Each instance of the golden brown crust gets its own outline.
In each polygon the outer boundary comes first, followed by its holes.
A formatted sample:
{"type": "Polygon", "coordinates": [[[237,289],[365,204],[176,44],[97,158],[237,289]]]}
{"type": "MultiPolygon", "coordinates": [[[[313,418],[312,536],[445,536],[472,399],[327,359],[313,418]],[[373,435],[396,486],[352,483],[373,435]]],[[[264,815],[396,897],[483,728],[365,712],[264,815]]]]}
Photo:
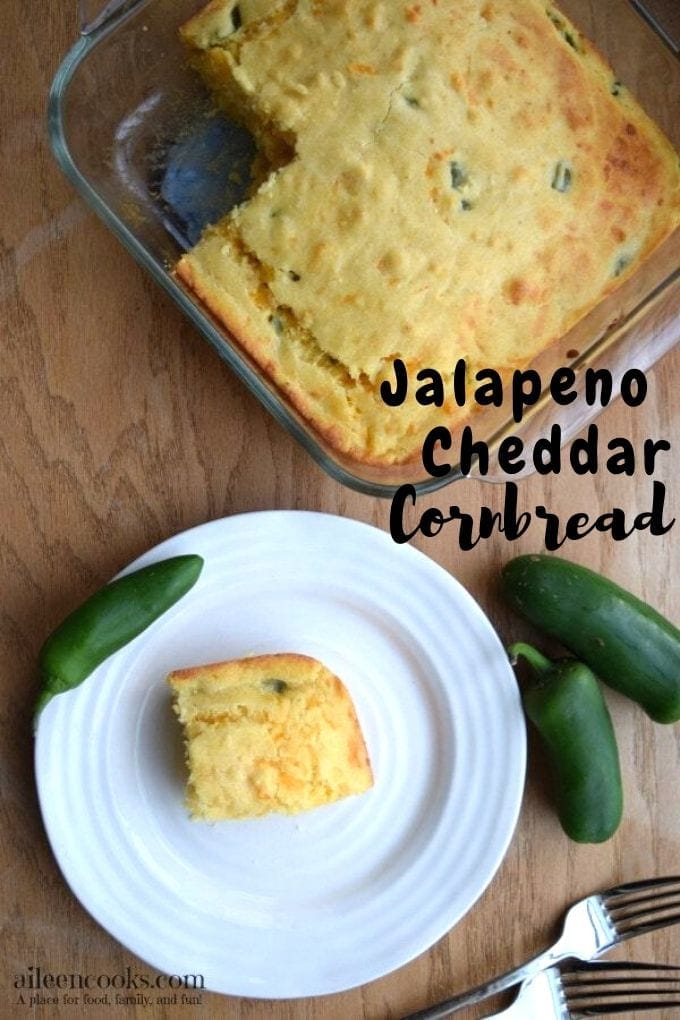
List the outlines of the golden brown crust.
{"type": "Polygon", "coordinates": [[[207,675],[218,677],[223,682],[241,682],[249,677],[268,671],[275,672],[277,668],[285,664],[287,669],[307,670],[318,665],[314,658],[298,653],[287,652],[266,654],[225,661],[221,661],[175,670],[168,675],[168,682],[173,688],[179,685],[190,683],[207,675]]]}

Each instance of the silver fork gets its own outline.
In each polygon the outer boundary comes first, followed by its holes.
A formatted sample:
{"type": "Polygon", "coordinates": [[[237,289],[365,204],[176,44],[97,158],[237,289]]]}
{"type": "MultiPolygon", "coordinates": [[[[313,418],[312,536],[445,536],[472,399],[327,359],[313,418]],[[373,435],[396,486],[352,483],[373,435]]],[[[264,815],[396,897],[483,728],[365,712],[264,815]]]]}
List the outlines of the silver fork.
{"type": "Polygon", "coordinates": [[[573,905],[565,915],[562,933],[555,944],[521,966],[475,988],[408,1016],[403,1020],[440,1020],[464,1006],[473,1004],[523,981],[542,970],[568,959],[592,960],[623,940],[664,926],[680,922],[680,875],[624,884],[604,892],[591,895],[573,905]]]}
{"type": "Polygon", "coordinates": [[[680,1007],[680,975],[680,967],[641,963],[616,962],[612,963],[596,962],[577,964],[563,968],[551,967],[538,973],[523,983],[518,996],[508,1008],[488,1016],[486,1020],[568,1020],[598,1015],[611,1015],[636,1011],[680,1007]]]}

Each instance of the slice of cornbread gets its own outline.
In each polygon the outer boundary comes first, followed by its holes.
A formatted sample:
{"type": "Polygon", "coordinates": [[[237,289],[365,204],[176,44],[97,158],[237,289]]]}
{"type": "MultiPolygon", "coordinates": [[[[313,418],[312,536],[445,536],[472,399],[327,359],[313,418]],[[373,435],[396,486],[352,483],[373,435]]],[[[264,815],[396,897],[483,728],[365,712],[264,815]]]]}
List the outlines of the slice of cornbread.
{"type": "Polygon", "coordinates": [[[531,362],[623,281],[678,226],[680,173],[674,149],[591,44],[550,0],[214,0],[181,30],[191,58],[221,107],[252,130],[270,169],[251,198],[209,230],[176,271],[330,444],[356,461],[384,464],[412,461],[433,425],[454,425],[470,412],[453,404],[420,406],[413,399],[395,411],[381,403],[379,385],[399,357],[415,377],[418,369],[433,368],[446,378],[458,359],[465,359],[471,374],[488,367],[504,373],[531,362]]]}
{"type": "Polygon", "coordinates": [[[371,766],[352,701],[342,682],[317,660],[304,655],[285,653],[246,658],[174,671],[167,677],[174,693],[174,708],[184,728],[189,775],[186,800],[191,817],[209,821],[260,816],[272,812],[295,814],[368,790],[373,782],[371,766]]]}

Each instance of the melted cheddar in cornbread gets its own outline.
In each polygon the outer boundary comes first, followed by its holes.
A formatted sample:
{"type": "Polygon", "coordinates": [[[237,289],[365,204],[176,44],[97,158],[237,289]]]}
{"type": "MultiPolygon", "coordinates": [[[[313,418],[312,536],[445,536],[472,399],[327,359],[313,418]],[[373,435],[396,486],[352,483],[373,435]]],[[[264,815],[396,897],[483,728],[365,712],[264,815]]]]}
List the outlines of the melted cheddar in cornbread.
{"type": "Polygon", "coordinates": [[[296,814],[367,790],[373,785],[372,771],[354,707],[344,684],[316,659],[298,654],[288,653],[253,657],[175,671],[167,677],[174,694],[174,708],[183,726],[189,775],[186,802],[193,818],[211,821],[259,816],[274,812],[296,814]]]}
{"type": "Polygon", "coordinates": [[[415,459],[427,430],[438,424],[453,426],[466,411],[449,403],[442,409],[410,402],[396,411],[382,404],[378,386],[397,357],[413,372],[430,367],[445,375],[463,358],[472,374],[485,367],[503,372],[529,363],[607,295],[678,225],[680,177],[676,152],[594,48],[551,2],[530,0],[214,0],[181,30],[191,58],[221,106],[255,133],[265,163],[252,196],[206,232],[196,247],[179,261],[177,272],[332,446],[359,461],[388,465],[415,459]]]}

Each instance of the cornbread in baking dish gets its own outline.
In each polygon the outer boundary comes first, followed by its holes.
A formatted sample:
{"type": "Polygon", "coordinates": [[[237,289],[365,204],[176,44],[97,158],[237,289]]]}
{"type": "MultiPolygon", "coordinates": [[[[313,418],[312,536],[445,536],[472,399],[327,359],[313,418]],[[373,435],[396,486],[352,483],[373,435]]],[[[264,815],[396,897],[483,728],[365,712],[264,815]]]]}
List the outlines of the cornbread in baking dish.
{"type": "Polygon", "coordinates": [[[197,819],[212,821],[260,816],[273,812],[295,814],[368,790],[373,784],[372,771],[354,707],[344,684],[317,660],[297,653],[258,656],[175,671],[167,677],[174,693],[174,707],[184,729],[189,776],[186,801],[190,814],[197,819]]]}
{"type": "Polygon", "coordinates": [[[192,59],[221,107],[255,133],[264,161],[252,196],[204,234],[199,243],[178,262],[177,273],[333,447],[359,461],[387,465],[415,459],[427,431],[436,424],[454,425],[467,411],[453,405],[421,407],[413,398],[397,409],[384,406],[378,387],[399,357],[414,375],[419,368],[434,368],[445,377],[462,357],[471,374],[488,367],[504,372],[528,364],[627,277],[678,224],[679,173],[676,152],[594,48],[554,5],[538,0],[214,0],[181,30],[192,59]]]}

